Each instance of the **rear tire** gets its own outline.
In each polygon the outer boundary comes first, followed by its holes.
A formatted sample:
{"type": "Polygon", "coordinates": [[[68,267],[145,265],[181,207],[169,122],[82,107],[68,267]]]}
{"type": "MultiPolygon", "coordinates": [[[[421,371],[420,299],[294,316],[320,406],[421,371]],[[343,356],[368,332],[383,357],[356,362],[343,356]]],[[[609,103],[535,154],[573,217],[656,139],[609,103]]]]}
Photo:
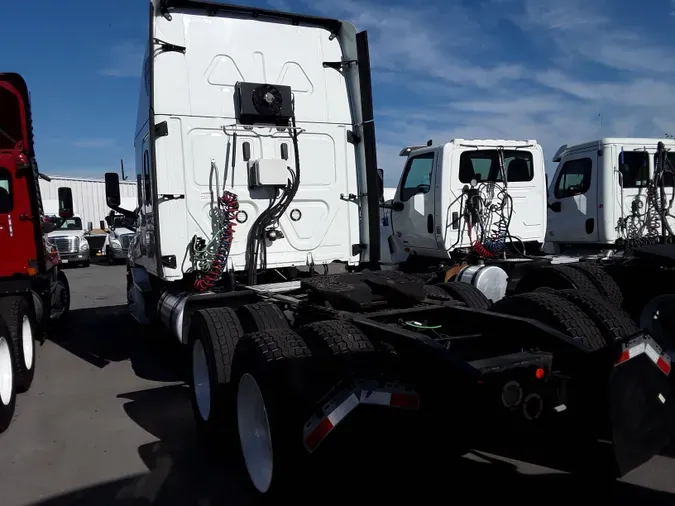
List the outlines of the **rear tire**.
{"type": "Polygon", "coordinates": [[[589,279],[596,287],[600,294],[605,296],[610,302],[620,307],[623,305],[623,295],[621,289],[616,281],[600,266],[587,262],[569,263],[570,267],[579,271],[586,275],[589,279]]]}
{"type": "Polygon", "coordinates": [[[308,456],[302,445],[302,430],[309,413],[307,398],[304,394],[312,383],[307,376],[305,366],[312,357],[312,353],[301,337],[293,331],[276,329],[248,334],[239,341],[234,358],[232,382],[237,385],[236,404],[236,417],[243,463],[252,487],[257,494],[269,498],[294,490],[296,485],[301,489],[302,481],[306,476],[302,470],[308,456]]]}
{"type": "Polygon", "coordinates": [[[277,304],[270,302],[261,302],[259,303],[247,304],[238,309],[237,315],[246,334],[265,330],[286,329],[290,328],[288,321],[277,304]]]}
{"type": "Polygon", "coordinates": [[[529,270],[521,279],[516,286],[516,293],[520,294],[533,292],[536,289],[542,287],[549,287],[557,290],[564,289],[575,289],[591,293],[599,294],[599,291],[595,285],[584,272],[565,265],[547,265],[529,270]]]}
{"type": "Polygon", "coordinates": [[[471,308],[478,309],[490,309],[491,303],[483,293],[472,285],[465,283],[455,281],[437,285],[441,288],[456,301],[462,302],[471,308]]]}
{"type": "Polygon", "coordinates": [[[35,338],[37,326],[33,309],[26,298],[18,296],[8,296],[0,299],[0,314],[4,320],[12,343],[13,358],[15,369],[15,378],[16,392],[21,393],[28,391],[34,378],[36,357],[35,346],[35,338]]]}
{"type": "Polygon", "coordinates": [[[232,373],[232,363],[235,347],[244,333],[238,318],[232,308],[213,308],[196,311],[192,318],[188,339],[191,356],[190,381],[192,406],[198,433],[207,445],[216,442],[218,446],[227,445],[232,442],[235,434],[235,421],[231,416],[233,412],[234,392],[231,385],[232,373]]]}
{"type": "Polygon", "coordinates": [[[602,299],[599,296],[576,290],[559,290],[557,295],[574,304],[582,310],[598,327],[603,334],[608,344],[610,345],[619,339],[624,338],[639,332],[639,328],[628,315],[625,311],[609,302],[602,299]]]}
{"type": "Polygon", "coordinates": [[[14,351],[12,347],[12,340],[5,322],[0,319],[0,433],[6,431],[11,423],[15,412],[16,400],[16,388],[14,358],[14,351]]]}
{"type": "Polygon", "coordinates": [[[606,346],[606,340],[598,327],[579,307],[556,294],[541,293],[524,293],[504,298],[494,304],[490,310],[498,313],[532,319],[545,324],[581,342],[591,351],[599,350],[606,346]]]}

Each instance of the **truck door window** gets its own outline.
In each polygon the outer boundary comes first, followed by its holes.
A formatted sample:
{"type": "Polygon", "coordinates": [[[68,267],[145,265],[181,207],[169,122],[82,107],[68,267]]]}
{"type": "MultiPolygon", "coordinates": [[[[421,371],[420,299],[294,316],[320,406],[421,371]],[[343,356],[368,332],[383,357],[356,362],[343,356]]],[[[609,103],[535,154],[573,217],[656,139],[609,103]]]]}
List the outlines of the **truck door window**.
{"type": "Polygon", "coordinates": [[[647,154],[642,151],[635,151],[625,152],[618,154],[618,166],[623,179],[623,188],[638,188],[647,187],[649,180],[649,159],[647,154]]]}
{"type": "MultiPolygon", "coordinates": [[[[503,182],[499,164],[499,152],[495,149],[489,150],[472,150],[463,152],[460,156],[459,178],[461,183],[469,184],[473,178],[479,181],[503,182]]],[[[534,178],[533,164],[533,156],[531,152],[520,150],[504,150],[504,167],[506,171],[508,182],[529,182],[534,178]]]]}
{"type": "Polygon", "coordinates": [[[418,193],[428,193],[430,190],[432,172],[434,160],[434,152],[429,152],[410,158],[404,171],[403,180],[401,187],[400,198],[403,202],[408,200],[418,193]]]}
{"type": "Polygon", "coordinates": [[[19,101],[13,93],[4,87],[0,87],[0,149],[5,150],[10,150],[14,148],[19,140],[22,139],[21,123],[21,109],[19,101]]]}
{"type": "MultiPolygon", "coordinates": [[[[666,172],[664,173],[663,182],[665,187],[675,187],[675,178],[672,171],[675,171],[675,153],[671,152],[666,154],[667,163],[666,161],[665,168],[666,172]]],[[[654,167],[656,170],[657,160],[657,154],[654,154],[654,167]]]]}
{"type": "Polygon", "coordinates": [[[0,214],[3,214],[11,212],[13,206],[12,183],[11,174],[6,168],[0,168],[0,214]]]}
{"type": "Polygon", "coordinates": [[[564,163],[558,177],[554,192],[555,197],[560,199],[582,194],[587,192],[590,186],[591,178],[592,160],[589,158],[580,158],[582,159],[569,160],[564,163]]]}

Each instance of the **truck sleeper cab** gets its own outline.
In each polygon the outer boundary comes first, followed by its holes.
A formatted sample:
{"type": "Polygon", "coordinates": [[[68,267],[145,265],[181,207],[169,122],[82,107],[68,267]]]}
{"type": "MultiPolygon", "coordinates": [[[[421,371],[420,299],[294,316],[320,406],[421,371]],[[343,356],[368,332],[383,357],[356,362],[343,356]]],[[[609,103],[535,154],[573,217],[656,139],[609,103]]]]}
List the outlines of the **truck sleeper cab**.
{"type": "MultiPolygon", "coordinates": [[[[534,419],[560,405],[557,387],[565,378],[548,374],[561,368],[573,375],[578,398],[593,399],[609,385],[612,406],[622,417],[639,393],[652,399],[655,388],[669,396],[666,373],[643,357],[615,368],[615,359],[629,342],[646,346],[648,336],[626,334],[609,344],[603,331],[572,303],[545,293],[503,299],[494,306],[477,290],[461,283],[430,284],[400,271],[379,271],[379,203],[383,196],[376,164],[367,35],[345,22],[207,1],[165,0],[151,3],[148,51],[140,97],[136,139],[140,200],[137,214],[121,208],[117,173],[105,174],[108,206],[126,217],[138,217],[138,228],[129,258],[127,277],[131,313],[144,324],[159,319],[190,354],[190,394],[197,429],[209,448],[217,452],[223,441],[240,449],[251,486],[259,495],[270,497],[283,490],[297,491],[307,483],[311,467],[321,468],[321,456],[348,446],[352,438],[338,427],[364,404],[390,415],[393,410],[410,410],[435,427],[456,424],[463,443],[470,439],[458,428],[470,426],[481,410],[534,419]],[[567,328],[540,304],[543,298],[578,315],[588,332],[567,328]],[[337,261],[344,262],[358,272],[293,274],[292,267],[337,261]],[[526,408],[516,395],[503,405],[500,393],[510,380],[522,384],[526,408]],[[631,391],[621,386],[635,375],[634,367],[649,378],[631,391]],[[504,329],[523,340],[503,340],[504,329]],[[279,282],[260,282],[264,276],[279,282]]],[[[645,431],[632,425],[622,427],[616,453],[621,473],[647,460],[665,444],[661,430],[650,447],[637,438],[645,431]]],[[[532,154],[531,180],[544,186],[536,165],[543,162],[535,146],[522,143],[505,146],[519,159],[521,149],[532,154]]],[[[596,403],[600,413],[571,398],[568,413],[606,420],[605,403],[596,403]]],[[[521,229],[511,231],[527,237],[544,236],[527,229],[529,221],[520,213],[521,229]]],[[[648,415],[658,422],[666,418],[664,405],[656,404],[648,415]]],[[[414,188],[443,184],[446,171],[441,179],[420,178],[414,188]]],[[[462,149],[441,154],[458,168],[462,149]]],[[[494,156],[478,162],[489,179],[494,156]]],[[[449,195],[430,207],[450,206],[449,195]]],[[[448,185],[460,196],[465,184],[448,185]]],[[[492,141],[491,154],[507,141],[492,141]]],[[[470,145],[471,154],[484,148],[470,145]]],[[[522,183],[513,180],[515,194],[522,183]]]]}

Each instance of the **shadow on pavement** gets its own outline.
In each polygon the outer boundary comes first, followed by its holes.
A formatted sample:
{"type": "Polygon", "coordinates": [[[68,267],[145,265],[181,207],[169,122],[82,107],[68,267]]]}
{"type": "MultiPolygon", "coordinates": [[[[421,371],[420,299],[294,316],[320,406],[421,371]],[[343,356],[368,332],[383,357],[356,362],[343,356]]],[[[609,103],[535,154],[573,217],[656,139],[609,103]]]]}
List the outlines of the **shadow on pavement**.
{"type": "Polygon", "coordinates": [[[156,381],[180,381],[185,379],[184,356],[181,352],[179,343],[160,328],[154,326],[142,327],[130,316],[126,305],[113,306],[72,310],[69,315],[67,329],[48,338],[53,342],[76,356],[101,369],[110,363],[129,360],[136,375],[141,378],[156,381]]]}
{"type": "MultiPolygon", "coordinates": [[[[516,466],[477,452],[476,459],[445,459],[430,448],[425,452],[415,451],[417,457],[407,458],[392,440],[392,453],[396,456],[366,470],[356,467],[365,457],[354,453],[329,470],[328,476],[316,481],[307,476],[306,486],[294,497],[287,498],[294,504],[339,504],[370,501],[387,502],[413,501],[417,504],[440,504],[450,502],[462,504],[514,501],[521,505],[548,503],[566,503],[597,499],[612,504],[672,505],[675,501],[674,495],[620,482],[594,483],[566,474],[526,475],[519,473],[516,466]]],[[[187,386],[171,385],[118,396],[129,401],[123,405],[127,416],[159,440],[142,446],[137,451],[149,470],[145,475],[134,476],[68,493],[34,504],[41,506],[150,506],[226,506],[253,504],[238,457],[224,454],[219,462],[207,459],[197,443],[187,386]]]]}

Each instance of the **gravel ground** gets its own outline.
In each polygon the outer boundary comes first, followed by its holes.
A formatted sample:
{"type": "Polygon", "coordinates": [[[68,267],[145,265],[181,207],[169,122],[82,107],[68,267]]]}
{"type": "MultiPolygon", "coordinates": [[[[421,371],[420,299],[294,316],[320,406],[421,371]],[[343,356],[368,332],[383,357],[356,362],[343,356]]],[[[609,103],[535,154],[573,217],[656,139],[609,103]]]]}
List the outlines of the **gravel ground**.
{"type": "MultiPolygon", "coordinates": [[[[198,449],[178,344],[134,325],[124,307],[124,266],[94,265],[67,270],[73,292],[72,321],[67,333],[39,348],[35,381],[30,391],[20,396],[13,425],[0,438],[0,502],[1,506],[123,505],[165,505],[198,506],[251,504],[241,474],[226,454],[219,462],[208,462],[198,449]]],[[[350,466],[344,465],[330,492],[313,498],[312,503],[360,501],[368,497],[378,500],[408,499],[431,505],[460,498],[459,502],[517,501],[522,504],[599,498],[614,503],[675,504],[675,463],[669,456],[658,456],[613,486],[584,482],[557,470],[478,452],[457,461],[448,461],[432,454],[430,447],[426,462],[414,462],[399,475],[350,473],[350,466]]]]}

